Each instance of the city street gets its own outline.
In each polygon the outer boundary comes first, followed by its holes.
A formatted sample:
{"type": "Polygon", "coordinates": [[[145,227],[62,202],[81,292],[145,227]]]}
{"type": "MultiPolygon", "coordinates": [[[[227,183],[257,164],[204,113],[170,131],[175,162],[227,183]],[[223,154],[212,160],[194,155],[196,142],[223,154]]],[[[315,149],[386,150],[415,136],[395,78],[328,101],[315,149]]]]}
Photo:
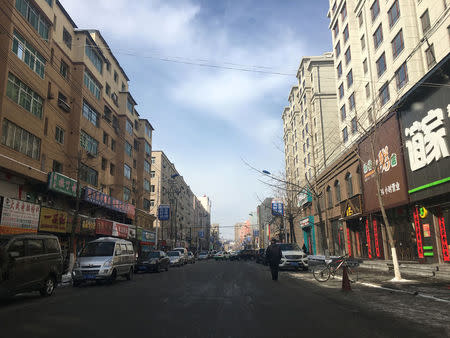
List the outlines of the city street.
{"type": "MultiPolygon", "coordinates": [[[[380,292],[388,296],[384,290],[374,291],[356,287],[357,291],[345,294],[338,288],[324,287],[320,284],[292,277],[292,273],[282,272],[278,282],[272,281],[267,267],[250,262],[228,262],[203,261],[180,268],[172,268],[167,272],[136,275],[132,282],[121,279],[112,285],[89,285],[78,288],[67,287],[59,288],[51,298],[42,298],[37,294],[19,295],[0,306],[0,326],[3,337],[173,337],[413,337],[443,337],[449,335],[440,325],[428,326],[433,318],[417,318],[412,312],[397,316],[395,311],[383,311],[375,309],[364,303],[364,297],[376,298],[380,292]]],[[[391,294],[390,298],[395,305],[396,297],[406,296],[391,294]]],[[[432,302],[434,301],[415,298],[419,302],[432,302]]],[[[306,276],[309,272],[298,272],[306,276]]],[[[440,305],[448,308],[448,304],[440,305]]]]}

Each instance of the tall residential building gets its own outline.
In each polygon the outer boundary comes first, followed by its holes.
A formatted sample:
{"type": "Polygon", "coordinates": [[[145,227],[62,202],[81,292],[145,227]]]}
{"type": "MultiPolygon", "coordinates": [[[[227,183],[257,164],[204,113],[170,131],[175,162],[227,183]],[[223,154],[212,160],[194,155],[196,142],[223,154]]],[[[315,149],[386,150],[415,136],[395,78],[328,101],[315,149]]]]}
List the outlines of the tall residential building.
{"type": "Polygon", "coordinates": [[[286,170],[287,180],[302,187],[315,177],[340,153],[340,141],[338,135],[332,131],[338,122],[336,110],[335,78],[333,56],[331,52],[320,56],[303,57],[297,73],[298,85],[293,87],[289,95],[289,107],[285,108],[283,114],[286,170]]]}
{"type": "Polygon", "coordinates": [[[259,243],[261,248],[266,248],[269,244],[269,234],[270,224],[273,220],[271,204],[273,199],[272,196],[264,199],[262,203],[257,207],[257,213],[259,229],[259,243]]]}
{"type": "Polygon", "coordinates": [[[383,1],[377,0],[331,0],[328,15],[330,22],[329,28],[332,32],[336,77],[337,75],[336,91],[338,95],[339,128],[335,128],[334,133],[339,133],[344,144],[348,146],[360,136],[361,129],[365,129],[376,120],[385,115],[396,100],[404,94],[436,64],[448,54],[450,49],[449,28],[449,0],[417,0],[412,1],[392,0],[383,1]]]}

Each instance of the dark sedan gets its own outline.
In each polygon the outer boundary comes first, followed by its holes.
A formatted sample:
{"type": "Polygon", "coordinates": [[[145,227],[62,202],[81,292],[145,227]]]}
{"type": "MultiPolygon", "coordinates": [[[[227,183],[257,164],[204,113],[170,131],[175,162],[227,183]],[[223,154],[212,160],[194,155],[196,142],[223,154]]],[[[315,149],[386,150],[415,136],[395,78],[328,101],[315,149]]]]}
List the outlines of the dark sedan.
{"type": "Polygon", "coordinates": [[[151,251],[149,252],[143,252],[138,259],[136,263],[135,271],[138,272],[142,271],[146,272],[150,271],[159,272],[163,270],[168,271],[170,263],[169,257],[162,251],[151,251]]]}

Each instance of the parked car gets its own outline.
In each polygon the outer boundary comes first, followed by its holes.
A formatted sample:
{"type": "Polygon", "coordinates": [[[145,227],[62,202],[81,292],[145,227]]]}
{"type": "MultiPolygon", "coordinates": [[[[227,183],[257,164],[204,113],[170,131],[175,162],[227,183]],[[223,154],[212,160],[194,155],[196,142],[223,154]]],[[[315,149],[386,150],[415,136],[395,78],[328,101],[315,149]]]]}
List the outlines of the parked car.
{"type": "Polygon", "coordinates": [[[198,260],[207,260],[209,257],[209,253],[207,251],[204,251],[200,252],[198,256],[198,260]]]}
{"type": "Polygon", "coordinates": [[[223,258],[224,260],[228,260],[230,257],[230,253],[226,251],[221,252],[223,253],[223,258]]]}
{"type": "Polygon", "coordinates": [[[218,252],[214,255],[214,259],[217,261],[222,260],[224,260],[224,253],[220,251],[218,252]]]}
{"type": "Polygon", "coordinates": [[[29,234],[21,234],[19,235],[8,235],[0,236],[0,294],[4,296],[8,296],[24,292],[39,291],[42,296],[48,296],[52,295],[57,285],[61,280],[63,266],[63,262],[60,245],[57,237],[51,235],[29,234]]]}
{"type": "Polygon", "coordinates": [[[174,248],[173,251],[178,251],[183,254],[182,255],[183,264],[187,264],[188,262],[188,253],[187,249],[182,247],[177,247],[179,248],[174,248]]]}
{"type": "Polygon", "coordinates": [[[256,259],[256,263],[260,263],[266,265],[266,249],[259,249],[257,253],[256,259]]]}
{"type": "Polygon", "coordinates": [[[242,260],[254,260],[256,257],[256,250],[248,249],[244,249],[239,252],[239,259],[242,260]]]}
{"type": "Polygon", "coordinates": [[[194,264],[196,260],[194,254],[192,252],[188,252],[188,263],[194,264]]]}
{"type": "Polygon", "coordinates": [[[231,261],[238,260],[239,260],[239,252],[231,251],[233,252],[230,252],[229,260],[231,261]]]}
{"type": "Polygon", "coordinates": [[[280,246],[282,253],[282,257],[280,262],[279,267],[285,269],[293,269],[297,270],[301,269],[306,270],[308,269],[308,263],[307,256],[300,248],[296,243],[281,243],[280,246]]]}
{"type": "Polygon", "coordinates": [[[144,271],[150,271],[159,272],[162,270],[168,271],[170,263],[169,257],[162,251],[151,251],[147,252],[142,252],[136,263],[135,272],[144,271]]]}
{"type": "Polygon", "coordinates": [[[115,281],[118,276],[123,276],[128,280],[132,280],[136,259],[132,243],[126,240],[110,237],[103,237],[87,243],[81,251],[76,260],[72,275],[74,286],[78,286],[84,282],[93,280],[96,281],[105,280],[111,282],[115,281]]]}
{"type": "Polygon", "coordinates": [[[181,266],[185,264],[184,261],[184,259],[182,253],[179,251],[169,251],[167,254],[169,258],[170,262],[170,266],[181,266]]]}

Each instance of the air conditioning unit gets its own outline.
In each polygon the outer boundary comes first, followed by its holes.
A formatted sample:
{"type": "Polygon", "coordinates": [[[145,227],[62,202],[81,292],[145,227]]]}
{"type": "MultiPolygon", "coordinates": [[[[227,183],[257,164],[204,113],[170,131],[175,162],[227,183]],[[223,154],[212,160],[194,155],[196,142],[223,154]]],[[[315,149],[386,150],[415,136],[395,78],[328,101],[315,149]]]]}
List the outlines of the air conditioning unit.
{"type": "Polygon", "coordinates": [[[58,106],[63,110],[66,112],[70,112],[71,108],[69,104],[60,98],[58,98],[58,106]]]}

